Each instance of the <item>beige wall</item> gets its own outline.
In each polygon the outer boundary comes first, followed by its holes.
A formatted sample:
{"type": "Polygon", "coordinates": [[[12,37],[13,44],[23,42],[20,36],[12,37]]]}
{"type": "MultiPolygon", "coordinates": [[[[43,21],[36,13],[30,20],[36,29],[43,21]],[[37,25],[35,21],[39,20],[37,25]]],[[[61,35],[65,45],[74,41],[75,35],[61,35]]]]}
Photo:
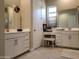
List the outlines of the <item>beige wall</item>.
{"type": "Polygon", "coordinates": [[[46,4],[50,5],[54,4],[55,5],[58,7],[58,10],[63,10],[75,8],[78,6],[79,6],[79,0],[47,0],[48,3],[46,4]]]}
{"type": "Polygon", "coordinates": [[[60,10],[64,10],[69,9],[76,8],[76,0],[58,0],[57,3],[58,9],[60,10]]]}
{"type": "Polygon", "coordinates": [[[22,28],[27,28],[31,29],[31,0],[20,0],[21,6],[21,10],[22,22],[22,28]]]}
{"type": "MultiPolygon", "coordinates": [[[[3,1],[5,0],[0,0],[0,56],[4,56],[4,4],[3,1]]],[[[0,58],[0,59],[4,59],[5,58],[0,58]]]]}
{"type": "Polygon", "coordinates": [[[43,23],[46,24],[46,1],[44,0],[42,0],[42,15],[43,23]]]}
{"type": "Polygon", "coordinates": [[[79,6],[79,0],[76,1],[77,6],[79,6]]]}
{"type": "Polygon", "coordinates": [[[5,4],[17,5],[19,6],[20,4],[20,2],[19,4],[20,0],[4,0],[5,2],[5,4]]]}

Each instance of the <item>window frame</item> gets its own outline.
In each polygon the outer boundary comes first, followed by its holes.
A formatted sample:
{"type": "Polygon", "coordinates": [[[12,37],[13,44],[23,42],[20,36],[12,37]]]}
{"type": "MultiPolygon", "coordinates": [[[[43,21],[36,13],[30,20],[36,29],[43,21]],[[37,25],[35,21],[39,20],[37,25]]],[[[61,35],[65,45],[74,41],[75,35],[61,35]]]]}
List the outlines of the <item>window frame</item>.
{"type": "Polygon", "coordinates": [[[46,14],[47,12],[47,17],[46,15],[47,21],[47,25],[50,27],[57,27],[57,14],[58,16],[57,11],[57,7],[55,6],[48,6],[47,8],[46,14]],[[53,18],[55,17],[56,18],[55,22],[51,22],[51,23],[55,25],[52,25],[51,26],[49,21],[51,21],[48,19],[53,18]],[[56,12],[49,12],[49,10],[47,9],[51,8],[53,8],[56,7],[56,12]],[[49,17],[49,13],[52,14],[52,13],[56,13],[56,16],[49,17]],[[54,24],[54,23],[55,23],[56,24],[54,24]]]}

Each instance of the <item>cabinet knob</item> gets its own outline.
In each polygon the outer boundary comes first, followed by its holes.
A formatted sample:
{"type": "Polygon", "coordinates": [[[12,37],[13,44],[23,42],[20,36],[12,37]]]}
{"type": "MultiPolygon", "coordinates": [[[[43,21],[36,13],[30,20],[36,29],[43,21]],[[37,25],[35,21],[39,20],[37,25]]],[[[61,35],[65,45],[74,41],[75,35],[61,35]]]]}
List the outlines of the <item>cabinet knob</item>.
{"type": "Polygon", "coordinates": [[[36,30],[37,29],[34,29],[34,33],[36,30]]]}

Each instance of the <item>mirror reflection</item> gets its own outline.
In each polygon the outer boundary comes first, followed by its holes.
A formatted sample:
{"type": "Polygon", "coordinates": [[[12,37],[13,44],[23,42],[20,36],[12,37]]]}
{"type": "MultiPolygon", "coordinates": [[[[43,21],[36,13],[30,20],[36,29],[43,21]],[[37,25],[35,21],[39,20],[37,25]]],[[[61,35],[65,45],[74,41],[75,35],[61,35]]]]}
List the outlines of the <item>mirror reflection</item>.
{"type": "Polygon", "coordinates": [[[15,3],[15,0],[14,1],[12,0],[5,0],[5,28],[8,29],[6,28],[11,29],[16,29],[20,28],[20,7],[19,0],[17,0],[15,3]]]}
{"type": "Polygon", "coordinates": [[[68,2],[63,0],[46,0],[46,4],[47,4],[47,23],[49,27],[60,27],[60,28],[79,28],[79,14],[78,13],[79,13],[78,7],[79,8],[78,5],[74,5],[75,2],[75,0],[73,0],[74,2],[72,3],[72,0],[70,0],[68,2]],[[53,9],[55,7],[56,9],[53,9]],[[56,12],[53,12],[53,11],[56,11],[56,12]],[[69,2],[69,3],[68,3],[69,2]],[[51,10],[50,9],[51,9],[51,10]],[[53,9],[53,10],[52,10],[53,9]],[[52,12],[51,11],[52,11],[52,12]],[[51,17],[50,17],[51,16],[51,17]]]}
{"type": "Polygon", "coordinates": [[[77,8],[73,8],[75,9],[70,9],[62,11],[59,12],[58,15],[59,13],[58,17],[59,23],[59,27],[64,28],[78,28],[79,27],[78,24],[79,26],[78,17],[78,13],[77,8]]]}

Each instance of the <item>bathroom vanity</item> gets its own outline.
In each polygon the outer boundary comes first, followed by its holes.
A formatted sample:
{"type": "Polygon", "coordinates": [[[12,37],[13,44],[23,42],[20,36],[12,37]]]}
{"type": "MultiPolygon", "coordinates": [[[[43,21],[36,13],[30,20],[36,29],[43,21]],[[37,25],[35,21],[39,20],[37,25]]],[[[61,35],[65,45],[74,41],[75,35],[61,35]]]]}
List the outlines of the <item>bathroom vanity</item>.
{"type": "MultiPolygon", "coordinates": [[[[54,30],[51,32],[47,32],[42,34],[44,35],[48,35],[46,34],[51,35],[55,35],[56,36],[55,41],[56,46],[64,47],[73,48],[78,48],[79,50],[79,30],[70,30],[66,29],[68,30],[54,30]]],[[[53,40],[53,39],[52,38],[52,40],[53,40]]]]}
{"type": "Polygon", "coordinates": [[[79,48],[79,31],[57,31],[56,36],[56,45],[59,46],[72,48],[79,48]]]}
{"type": "Polygon", "coordinates": [[[8,58],[12,58],[17,56],[29,50],[29,31],[24,31],[20,32],[15,31],[11,32],[5,32],[5,56],[8,58]]]}

